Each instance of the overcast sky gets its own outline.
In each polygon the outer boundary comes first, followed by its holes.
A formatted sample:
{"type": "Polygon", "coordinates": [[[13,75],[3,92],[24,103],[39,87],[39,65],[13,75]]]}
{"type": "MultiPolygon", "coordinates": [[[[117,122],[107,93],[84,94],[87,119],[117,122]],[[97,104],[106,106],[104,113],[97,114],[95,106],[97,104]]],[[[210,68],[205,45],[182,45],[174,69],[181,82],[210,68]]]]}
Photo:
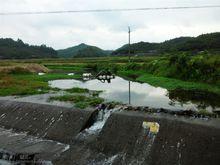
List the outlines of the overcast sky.
{"type": "MultiPolygon", "coordinates": [[[[198,9],[176,10],[135,11],[129,12],[94,13],[51,14],[41,15],[0,16],[0,38],[11,38],[15,39],[20,38],[26,43],[33,44],[45,44],[56,49],[60,49],[83,43],[97,46],[104,49],[115,49],[127,43],[127,27],[130,26],[132,31],[131,38],[132,43],[141,41],[158,42],[181,36],[196,36],[205,33],[220,31],[220,8],[212,8],[210,9],[198,9]]],[[[162,7],[173,6],[190,6],[213,5],[220,5],[220,0],[0,0],[0,12],[14,12],[37,11],[71,10],[96,9],[125,8],[162,7]]]]}

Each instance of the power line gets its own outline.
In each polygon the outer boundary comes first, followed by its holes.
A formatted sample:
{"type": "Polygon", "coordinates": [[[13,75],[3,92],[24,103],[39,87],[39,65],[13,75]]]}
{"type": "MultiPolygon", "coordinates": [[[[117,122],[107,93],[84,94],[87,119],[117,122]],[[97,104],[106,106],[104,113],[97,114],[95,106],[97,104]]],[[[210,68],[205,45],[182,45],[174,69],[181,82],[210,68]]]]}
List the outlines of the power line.
{"type": "Polygon", "coordinates": [[[220,8],[220,5],[207,5],[205,6],[183,6],[165,7],[161,7],[137,8],[130,8],[112,9],[103,9],[85,10],[72,10],[54,11],[39,11],[15,12],[0,12],[1,17],[2,16],[11,15],[32,15],[49,14],[56,14],[73,13],[87,13],[104,12],[121,12],[138,11],[142,11],[159,10],[172,10],[189,9],[194,9],[211,8],[220,8]]]}

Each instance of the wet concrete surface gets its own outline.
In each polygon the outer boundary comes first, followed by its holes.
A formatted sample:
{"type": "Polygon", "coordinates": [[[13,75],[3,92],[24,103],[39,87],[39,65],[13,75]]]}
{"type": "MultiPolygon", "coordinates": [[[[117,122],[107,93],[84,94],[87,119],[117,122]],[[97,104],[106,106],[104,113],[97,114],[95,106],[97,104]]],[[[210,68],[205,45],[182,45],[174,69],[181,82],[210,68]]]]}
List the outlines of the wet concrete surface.
{"type": "Polygon", "coordinates": [[[179,119],[179,117],[173,118],[168,116],[160,115],[146,115],[130,112],[132,113],[123,113],[113,114],[109,119],[105,126],[98,139],[98,148],[96,149],[101,149],[105,153],[112,155],[123,153],[126,153],[126,157],[120,157],[122,158],[118,161],[123,164],[128,164],[133,162],[134,158],[133,159],[134,152],[138,150],[142,150],[140,153],[143,153],[142,157],[147,158],[144,160],[144,164],[216,164],[220,159],[220,143],[219,139],[220,135],[219,128],[219,121],[215,120],[209,123],[202,122],[198,119],[192,119],[190,120],[185,118],[179,119]],[[136,148],[136,144],[137,140],[142,141],[151,141],[152,139],[148,135],[144,135],[142,139],[139,138],[143,135],[141,133],[142,128],[141,125],[142,121],[151,121],[159,123],[160,127],[160,130],[156,136],[153,143],[148,145],[152,145],[149,153],[144,153],[142,149],[147,149],[147,147],[143,145],[140,147],[136,148]],[[218,123],[218,126],[214,125],[218,123]]]}
{"type": "Polygon", "coordinates": [[[12,152],[13,153],[32,154],[36,154],[37,159],[44,160],[52,160],[59,156],[61,153],[69,149],[69,145],[68,144],[64,144],[59,142],[40,138],[29,135],[26,134],[28,133],[22,132],[16,132],[10,129],[10,130],[2,128],[0,128],[0,153],[8,153],[12,152]]]}
{"type": "Polygon", "coordinates": [[[59,141],[65,143],[67,143],[71,141],[73,137],[77,135],[87,122],[94,111],[94,110],[82,110],[63,107],[48,105],[32,103],[22,102],[10,101],[0,100],[0,124],[6,128],[12,128],[19,131],[23,131],[27,132],[32,135],[53,140],[59,141]]]}
{"type": "Polygon", "coordinates": [[[129,164],[133,165],[140,164],[175,165],[179,164],[186,165],[190,164],[195,165],[201,164],[208,165],[217,164],[220,160],[220,129],[219,120],[205,120],[181,117],[176,117],[168,115],[159,115],[161,114],[152,115],[135,112],[116,112],[111,115],[106,122],[100,133],[92,136],[88,136],[84,141],[80,141],[77,139],[71,144],[70,150],[62,154],[60,158],[55,161],[56,164],[61,164],[65,162],[67,164],[101,164],[120,164],[125,165],[129,164]],[[151,134],[143,129],[142,125],[143,121],[159,122],[160,130],[157,134],[151,134]]]}
{"type": "Polygon", "coordinates": [[[42,158],[52,161],[53,164],[97,165],[110,164],[116,165],[120,164],[125,165],[129,164],[134,165],[138,164],[157,165],[199,165],[217,165],[220,161],[220,123],[219,119],[202,119],[190,117],[167,115],[169,114],[153,114],[141,112],[124,111],[119,108],[111,111],[79,110],[70,108],[39,104],[0,100],[0,132],[4,132],[0,136],[0,147],[9,149],[15,152],[42,152],[42,158]],[[159,126],[159,132],[155,133],[150,132],[150,129],[143,128],[143,122],[156,122],[159,126]],[[15,130],[15,136],[8,137],[7,132],[11,133],[9,129],[15,130]],[[60,151],[68,145],[70,148],[64,152],[60,151]],[[99,118],[100,113],[104,113],[103,117],[99,118]],[[27,141],[30,141],[27,146],[27,141]]]}

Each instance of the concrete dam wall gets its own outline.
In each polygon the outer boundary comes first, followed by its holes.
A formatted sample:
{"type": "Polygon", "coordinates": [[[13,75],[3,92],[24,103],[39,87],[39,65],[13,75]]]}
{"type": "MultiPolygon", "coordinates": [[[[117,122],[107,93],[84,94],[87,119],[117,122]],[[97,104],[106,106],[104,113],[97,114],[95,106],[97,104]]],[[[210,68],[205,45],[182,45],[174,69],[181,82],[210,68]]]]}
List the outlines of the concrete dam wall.
{"type": "Polygon", "coordinates": [[[0,101],[0,125],[6,128],[12,128],[19,131],[23,131],[27,132],[32,135],[42,137],[53,140],[56,140],[61,142],[68,143],[85,127],[85,125],[91,117],[94,111],[79,110],[75,110],[68,108],[48,105],[44,105],[31,103],[20,102],[10,101],[0,101]]]}
{"type": "MultiPolygon", "coordinates": [[[[214,165],[220,163],[220,123],[218,119],[205,120],[173,116],[169,115],[122,111],[119,109],[104,112],[104,116],[100,117],[100,112],[93,110],[80,110],[55,106],[20,102],[4,101],[0,101],[0,127],[7,129],[12,129],[18,132],[27,132],[28,136],[61,142],[63,145],[58,145],[44,141],[44,143],[51,147],[47,154],[42,154],[41,158],[48,159],[54,164],[92,164],[96,165],[107,164],[123,164],[121,165],[132,164],[167,165],[207,165],[214,165]],[[146,123],[155,123],[158,128],[156,132],[150,127],[146,129],[146,123]],[[51,156],[50,151],[59,151],[58,156],[51,156]],[[68,145],[68,149],[60,151],[66,145],[68,145]]],[[[14,143],[15,148],[10,144],[10,151],[19,152],[17,145],[14,143]]],[[[5,133],[4,136],[0,136],[0,143],[4,142],[5,133]]],[[[40,153],[39,147],[35,146],[34,151],[37,149],[40,153]]],[[[27,150],[32,153],[32,148],[27,150]]],[[[0,149],[2,148],[3,144],[0,144],[0,149]]]]}
{"type": "Polygon", "coordinates": [[[116,153],[126,153],[126,159],[122,156],[118,162],[123,162],[123,164],[128,164],[131,162],[137,163],[142,161],[144,156],[143,164],[155,164],[159,165],[184,164],[184,165],[201,164],[213,165],[220,161],[220,129],[215,127],[211,124],[204,124],[196,122],[196,123],[185,120],[175,119],[174,116],[167,117],[163,116],[156,116],[131,113],[118,113],[111,116],[105,125],[98,139],[97,149],[101,149],[102,152],[112,155],[116,153]],[[142,121],[158,122],[160,126],[160,129],[158,133],[154,138],[143,134],[142,121]],[[151,144],[148,143],[150,140],[151,144]]]}

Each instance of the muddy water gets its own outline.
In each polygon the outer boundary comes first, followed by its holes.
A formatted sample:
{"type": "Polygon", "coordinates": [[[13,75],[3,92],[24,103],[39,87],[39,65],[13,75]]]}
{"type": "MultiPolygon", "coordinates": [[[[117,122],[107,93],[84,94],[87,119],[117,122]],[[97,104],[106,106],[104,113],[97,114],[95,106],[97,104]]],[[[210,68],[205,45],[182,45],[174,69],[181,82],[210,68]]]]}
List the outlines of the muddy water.
{"type": "MultiPolygon", "coordinates": [[[[200,109],[201,101],[192,101],[190,100],[182,102],[180,97],[177,101],[173,97],[169,99],[169,93],[167,89],[152,86],[146,83],[131,82],[131,104],[135,106],[146,106],[154,108],[163,108],[173,110],[185,110],[187,109],[196,110],[200,109]]],[[[87,81],[81,81],[72,79],[66,80],[57,80],[49,81],[50,86],[62,89],[69,89],[74,87],[87,88],[91,90],[100,90],[105,91],[99,95],[108,101],[116,101],[124,103],[128,103],[129,97],[128,88],[129,81],[119,77],[117,77],[110,82],[112,83],[103,83],[95,79],[87,81]]],[[[214,107],[210,105],[206,101],[206,106],[201,107],[210,111],[219,107],[214,107]]]]}

